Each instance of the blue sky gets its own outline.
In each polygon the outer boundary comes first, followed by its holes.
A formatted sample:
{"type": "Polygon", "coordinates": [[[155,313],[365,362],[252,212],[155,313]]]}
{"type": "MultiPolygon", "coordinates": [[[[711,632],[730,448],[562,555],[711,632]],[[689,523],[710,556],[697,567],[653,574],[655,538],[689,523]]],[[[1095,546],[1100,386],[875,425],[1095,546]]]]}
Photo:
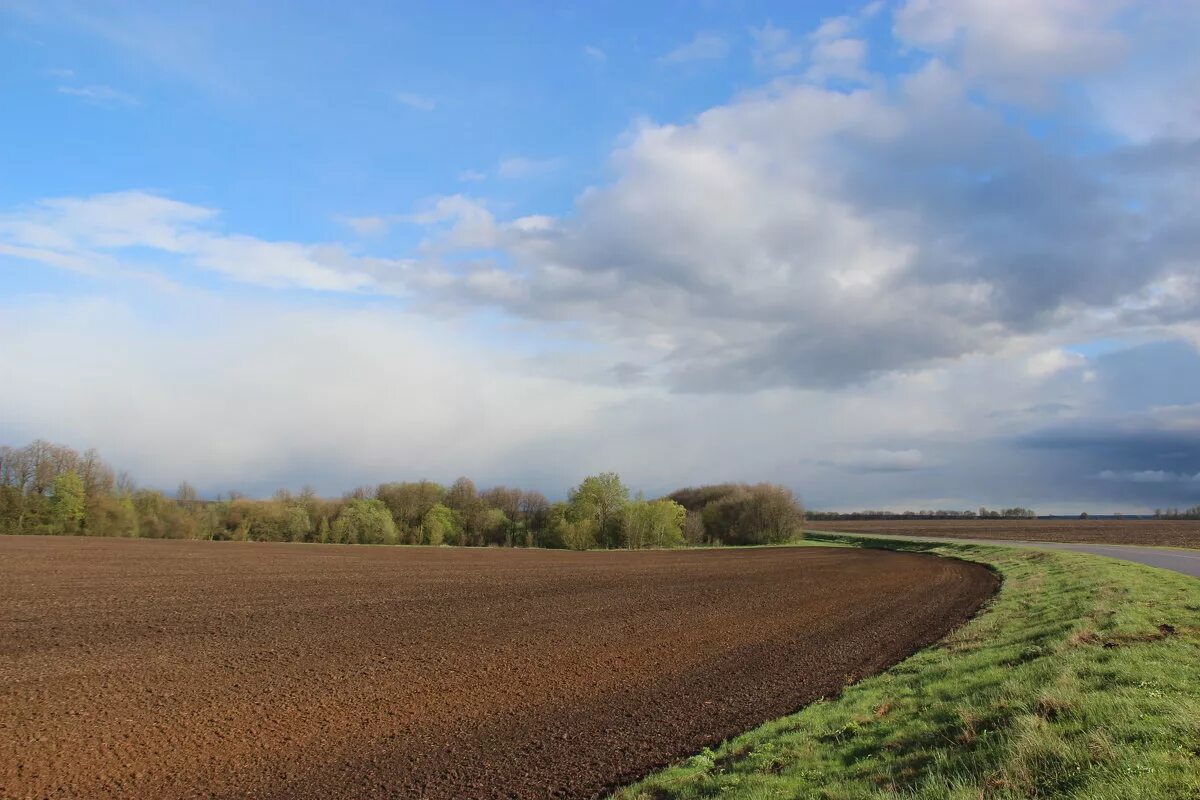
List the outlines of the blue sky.
{"type": "Polygon", "coordinates": [[[114,184],[169,189],[199,204],[219,207],[230,226],[268,237],[308,239],[342,235],[334,215],[368,216],[390,207],[402,212],[456,187],[486,194],[499,204],[546,213],[565,213],[581,187],[604,179],[607,154],[634,120],[682,121],[764,80],[747,55],[755,28],[773,24],[805,29],[838,12],[839,4],[779,5],[679,3],[519,4],[365,3],[334,11],[325,3],[203,4],[17,4],[9,11],[5,54],[6,96],[27,114],[29,124],[9,132],[2,200],[13,205],[39,192],[49,195],[108,192],[114,184]],[[698,38],[720,44],[671,56],[698,38]],[[528,163],[507,178],[497,172],[504,161],[528,163]]]}
{"type": "Polygon", "coordinates": [[[364,482],[423,477],[535,484],[556,495],[587,473],[612,468],[649,493],[709,480],[774,480],[793,486],[815,507],[1033,505],[1045,511],[1143,509],[1200,502],[1200,62],[1189,45],[1200,32],[1200,4],[1069,0],[897,0],[869,3],[270,3],[0,2],[0,318],[0,363],[14,388],[0,397],[0,439],[17,445],[36,436],[99,449],[151,485],[168,486],[186,477],[209,492],[312,484],[331,494],[364,482]]]}

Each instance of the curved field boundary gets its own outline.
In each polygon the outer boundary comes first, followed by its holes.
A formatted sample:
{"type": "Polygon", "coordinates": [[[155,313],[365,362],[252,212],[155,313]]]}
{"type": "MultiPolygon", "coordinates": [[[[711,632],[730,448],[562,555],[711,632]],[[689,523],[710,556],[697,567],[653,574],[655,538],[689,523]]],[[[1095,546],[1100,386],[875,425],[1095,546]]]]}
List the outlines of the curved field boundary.
{"type": "Polygon", "coordinates": [[[981,545],[879,540],[809,534],[817,539],[849,545],[934,553],[988,564],[1003,574],[1004,586],[986,611],[942,641],[881,674],[849,687],[842,695],[767,724],[618,792],[620,800],[812,798],[846,799],[902,797],[935,799],[1082,798],[1093,800],[1200,798],[1200,582],[1187,576],[1097,556],[981,545]]]}

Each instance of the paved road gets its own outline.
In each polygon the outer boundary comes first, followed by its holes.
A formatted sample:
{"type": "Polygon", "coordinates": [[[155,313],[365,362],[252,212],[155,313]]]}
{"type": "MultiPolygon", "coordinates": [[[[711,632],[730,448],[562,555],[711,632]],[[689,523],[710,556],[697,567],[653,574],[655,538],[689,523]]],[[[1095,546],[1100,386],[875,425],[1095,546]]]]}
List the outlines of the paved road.
{"type": "Polygon", "coordinates": [[[929,537],[888,534],[861,534],[813,530],[817,532],[869,538],[890,538],[951,543],[966,541],[1005,546],[1032,547],[1075,551],[1125,560],[1171,570],[1200,578],[1200,550],[1190,550],[1173,548],[1081,543],[1068,543],[958,538],[929,537]]]}

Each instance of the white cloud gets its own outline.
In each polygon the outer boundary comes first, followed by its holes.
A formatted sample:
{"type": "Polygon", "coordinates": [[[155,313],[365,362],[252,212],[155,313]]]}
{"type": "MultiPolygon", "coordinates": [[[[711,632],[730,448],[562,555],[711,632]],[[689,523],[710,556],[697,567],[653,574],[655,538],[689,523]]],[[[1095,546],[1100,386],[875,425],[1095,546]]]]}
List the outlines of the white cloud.
{"type": "Polygon", "coordinates": [[[605,63],[608,57],[606,52],[602,49],[593,45],[585,45],[582,50],[583,54],[592,60],[598,63],[605,63]]]}
{"type": "Polygon", "coordinates": [[[248,236],[224,233],[215,229],[217,211],[137,190],[86,197],[45,200],[30,209],[0,215],[0,253],[50,266],[95,274],[128,275],[130,263],[142,269],[165,271],[184,266],[214,271],[236,281],[270,287],[290,287],[351,292],[374,284],[369,263],[356,259],[339,246],[267,241],[248,236]]]}
{"type": "Polygon", "coordinates": [[[1111,65],[1125,53],[1127,39],[1111,25],[1117,13],[1129,0],[908,0],[895,14],[895,34],[904,43],[954,59],[971,79],[1007,98],[1042,103],[1047,102],[1049,88],[1063,78],[1091,75],[1111,65]]]}
{"type": "Polygon", "coordinates": [[[768,22],[761,27],[749,29],[753,40],[752,57],[757,68],[774,71],[784,71],[794,68],[802,61],[804,54],[803,47],[795,41],[790,31],[768,22]]]}
{"type": "Polygon", "coordinates": [[[322,490],[334,494],[365,481],[429,476],[448,481],[464,471],[480,477],[505,475],[516,452],[583,428],[612,391],[527,375],[501,354],[468,346],[455,328],[395,312],[253,304],[227,299],[163,303],[150,314],[124,303],[97,298],[72,300],[43,298],[4,307],[0,330],[13,347],[5,358],[6,390],[0,402],[0,431],[7,442],[42,436],[100,449],[104,455],[153,485],[171,488],[185,478],[215,492],[238,488],[267,492],[277,483],[319,482],[322,490]]]}
{"type": "Polygon", "coordinates": [[[529,312],[590,320],[612,335],[647,342],[641,360],[691,386],[755,386],[784,380],[796,368],[814,382],[898,365],[909,349],[926,355],[955,355],[983,344],[989,335],[987,286],[973,278],[914,282],[920,243],[916,227],[906,231],[845,197],[829,192],[836,165],[823,154],[827,138],[860,129],[886,141],[902,134],[925,137],[882,98],[865,92],[850,96],[804,87],[708,111],[691,126],[646,127],[614,160],[619,177],[613,186],[586,194],[579,204],[579,217],[512,246],[529,268],[529,312]],[[843,323],[850,308],[873,308],[849,328],[843,323]],[[810,337],[806,331],[827,328],[824,338],[810,337]],[[804,308],[804,323],[796,322],[796,308],[804,308]]]}
{"type": "Polygon", "coordinates": [[[1189,142],[1200,138],[1200,94],[1193,89],[1200,85],[1200,68],[1190,65],[1179,72],[1141,76],[1126,76],[1107,82],[1096,90],[1093,95],[1103,114],[1112,128],[1135,142],[1148,142],[1161,138],[1189,142]]]}
{"type": "Polygon", "coordinates": [[[1065,370],[1085,366],[1088,360],[1080,354],[1067,351],[1061,348],[1056,348],[1049,350],[1043,351],[1030,356],[1027,361],[1027,370],[1030,376],[1038,378],[1049,377],[1065,370]]]}
{"type": "Polygon", "coordinates": [[[336,218],[360,235],[377,235],[385,232],[398,223],[417,225],[429,229],[430,238],[427,244],[441,249],[491,247],[499,244],[506,229],[520,230],[521,219],[506,226],[499,224],[484,202],[463,194],[455,194],[430,198],[421,203],[418,209],[410,213],[373,215],[350,217],[341,216],[336,218]]]}
{"type": "Polygon", "coordinates": [[[854,80],[863,80],[866,76],[865,66],[867,47],[865,40],[852,38],[835,38],[827,40],[818,40],[812,47],[812,63],[806,73],[806,77],[817,82],[833,79],[854,80]]]}
{"type": "Polygon", "coordinates": [[[862,7],[859,13],[860,19],[867,20],[876,16],[888,6],[886,0],[874,0],[862,7]]]}
{"type": "Polygon", "coordinates": [[[130,107],[140,105],[140,101],[135,97],[125,92],[103,85],[88,85],[86,86],[60,86],[56,89],[58,93],[79,98],[87,103],[105,108],[130,107]]]}
{"type": "Polygon", "coordinates": [[[440,230],[437,240],[439,247],[472,249],[495,247],[499,242],[501,232],[493,214],[482,202],[462,195],[451,195],[432,199],[421,211],[402,216],[403,221],[440,230]]]}
{"type": "Polygon", "coordinates": [[[717,34],[700,32],[695,35],[692,40],[679,46],[662,56],[659,60],[664,63],[678,64],[709,60],[717,60],[725,58],[729,51],[729,44],[725,38],[717,34]]]}
{"type": "Polygon", "coordinates": [[[844,15],[823,19],[818,27],[810,34],[809,38],[815,41],[830,41],[846,37],[858,27],[859,20],[849,15],[844,15]]]}
{"type": "Polygon", "coordinates": [[[553,172],[561,168],[565,163],[565,159],[560,157],[544,158],[539,159],[520,156],[511,156],[501,160],[494,173],[499,177],[505,179],[521,179],[553,172]]]}
{"type": "MultiPolygon", "coordinates": [[[[999,353],[1026,336],[1050,337],[1022,361],[1027,376],[1038,381],[1095,379],[1084,358],[1061,349],[1074,325],[1088,323],[1092,335],[1195,317],[1195,261],[1186,245],[1195,222],[1194,189],[1164,194],[1151,206],[1129,200],[1180,175],[1173,161],[1139,164],[1135,182],[1098,160],[1031,139],[1004,114],[977,103],[960,71],[934,59],[892,86],[876,81],[853,92],[785,82],[714,108],[683,125],[640,125],[612,158],[613,182],[584,192],[571,215],[521,226],[486,215],[483,236],[453,236],[505,250],[512,266],[476,265],[437,284],[443,296],[474,307],[493,305],[530,320],[570,320],[608,347],[627,374],[687,391],[751,391],[774,386],[826,387],[860,383],[878,375],[936,367],[973,354],[999,353]]],[[[821,27],[834,43],[851,25],[834,19],[821,27]]]]}
{"type": "MultiPolygon", "coordinates": [[[[726,480],[774,480],[790,484],[819,506],[1003,504],[1026,473],[992,440],[981,463],[977,444],[1014,424],[993,416],[996,408],[1024,408],[1053,400],[1069,408],[1082,397],[1079,383],[1047,384],[1028,375],[1024,365],[1038,343],[1005,355],[969,357],[941,368],[886,376],[851,390],[820,391],[777,389],[752,393],[670,394],[652,382],[619,383],[608,377],[615,354],[555,332],[555,326],[477,328],[466,319],[401,311],[396,306],[293,305],[259,295],[241,299],[201,295],[181,299],[156,293],[139,301],[63,296],[11,297],[0,311],[0,339],[10,343],[4,362],[9,390],[0,394],[0,441],[21,442],[40,436],[100,450],[146,482],[169,489],[184,477],[211,492],[237,488],[265,495],[276,487],[314,483],[327,494],[381,480],[426,477],[447,481],[464,472],[480,481],[533,485],[558,496],[584,475],[611,468],[652,495],[684,484],[726,480]],[[945,502],[921,503],[906,475],[918,470],[933,477],[945,502]]],[[[448,224],[469,207],[456,201],[432,205],[422,218],[430,224],[448,224]]],[[[548,218],[522,218],[511,225],[532,233],[554,226],[548,218]]],[[[501,272],[472,274],[473,281],[503,281],[501,272]]]]}
{"type": "Polygon", "coordinates": [[[1194,475],[1169,472],[1161,470],[1142,470],[1138,471],[1120,470],[1103,470],[1098,476],[1101,480],[1141,483],[1151,483],[1200,482],[1200,472],[1194,475]]]}
{"type": "Polygon", "coordinates": [[[868,47],[866,41],[853,35],[880,7],[873,4],[852,15],[845,15],[823,19],[817,28],[799,40],[789,31],[769,23],[750,30],[754,43],[752,53],[756,67],[770,71],[787,71],[807,63],[805,79],[817,83],[833,80],[863,81],[867,79],[866,61],[868,47]]]}
{"type": "Polygon", "coordinates": [[[432,99],[423,95],[406,91],[400,91],[393,94],[396,101],[410,108],[421,111],[433,111],[436,107],[436,102],[432,99]]]}
{"type": "Polygon", "coordinates": [[[834,465],[852,472],[903,472],[921,469],[929,466],[921,450],[914,448],[895,450],[877,448],[866,450],[841,453],[829,462],[834,465]]]}
{"type": "Polygon", "coordinates": [[[493,177],[508,180],[519,180],[549,174],[560,170],[566,163],[566,159],[561,157],[553,157],[539,158],[513,155],[502,159],[489,171],[465,169],[458,173],[457,178],[462,183],[478,183],[493,177]]]}
{"type": "MultiPolygon", "coordinates": [[[[1033,139],[1017,121],[973,96],[969,76],[942,60],[930,59],[895,82],[875,76],[854,92],[782,81],[705,112],[687,124],[638,126],[612,158],[613,182],[584,192],[571,215],[523,235],[501,221],[499,241],[514,261],[500,299],[487,296],[485,283],[461,287],[460,299],[473,305],[494,302],[514,314],[537,319],[573,319],[623,354],[622,360],[647,378],[692,391],[735,391],[782,385],[818,387],[851,383],[894,371],[919,369],[976,353],[996,352],[1018,337],[1053,333],[1086,318],[1108,326],[1159,324],[1195,316],[1200,294],[1180,289],[1194,284],[1195,189],[1180,170],[1183,152],[1120,164],[1077,153],[1055,138],[1033,139]]],[[[1075,356],[1054,350],[1029,360],[1029,375],[1046,379],[1079,362],[1075,356]]],[[[838,44],[857,22],[839,18],[824,22],[815,39],[838,44]]],[[[854,54],[841,74],[855,74],[863,62],[854,54]]]]}
{"type": "Polygon", "coordinates": [[[386,232],[392,221],[389,217],[375,215],[354,217],[339,216],[335,218],[349,227],[356,233],[360,235],[374,235],[386,232]]]}
{"type": "Polygon", "coordinates": [[[132,59],[139,68],[179,76],[226,97],[246,98],[248,89],[260,79],[264,61],[259,48],[251,48],[248,57],[236,60],[230,57],[237,52],[228,47],[227,25],[214,15],[209,4],[118,3],[101,5],[70,0],[46,0],[42,2],[4,4],[6,8],[37,24],[72,28],[123,52],[122,58],[132,59]]]}
{"type": "Polygon", "coordinates": [[[1126,14],[1128,47],[1130,56],[1121,69],[1112,71],[1090,85],[1087,91],[1103,120],[1111,129],[1137,143],[1147,143],[1162,139],[1185,143],[1200,139],[1200,94],[1194,88],[1200,84],[1200,52],[1194,44],[1200,37],[1200,2],[1143,4],[1136,7],[1137,14],[1126,14]]]}

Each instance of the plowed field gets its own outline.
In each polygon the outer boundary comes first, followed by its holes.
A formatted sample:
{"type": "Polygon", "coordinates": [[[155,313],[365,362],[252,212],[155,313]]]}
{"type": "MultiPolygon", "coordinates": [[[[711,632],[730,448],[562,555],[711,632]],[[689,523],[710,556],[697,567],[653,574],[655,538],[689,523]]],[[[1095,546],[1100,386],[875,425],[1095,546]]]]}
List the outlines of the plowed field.
{"type": "Polygon", "coordinates": [[[936,537],[1134,545],[1200,548],[1200,520],[1109,519],[1097,520],[1050,519],[992,519],[954,520],[940,519],[936,520],[841,520],[834,521],[812,520],[807,525],[813,530],[876,534],[891,534],[936,537]]]}
{"type": "Polygon", "coordinates": [[[919,555],[827,548],[800,548],[675,552],[556,552],[0,537],[0,796],[7,798],[589,798],[763,721],[785,714],[928,645],[968,618],[995,589],[993,574],[976,565],[919,555]]]}

